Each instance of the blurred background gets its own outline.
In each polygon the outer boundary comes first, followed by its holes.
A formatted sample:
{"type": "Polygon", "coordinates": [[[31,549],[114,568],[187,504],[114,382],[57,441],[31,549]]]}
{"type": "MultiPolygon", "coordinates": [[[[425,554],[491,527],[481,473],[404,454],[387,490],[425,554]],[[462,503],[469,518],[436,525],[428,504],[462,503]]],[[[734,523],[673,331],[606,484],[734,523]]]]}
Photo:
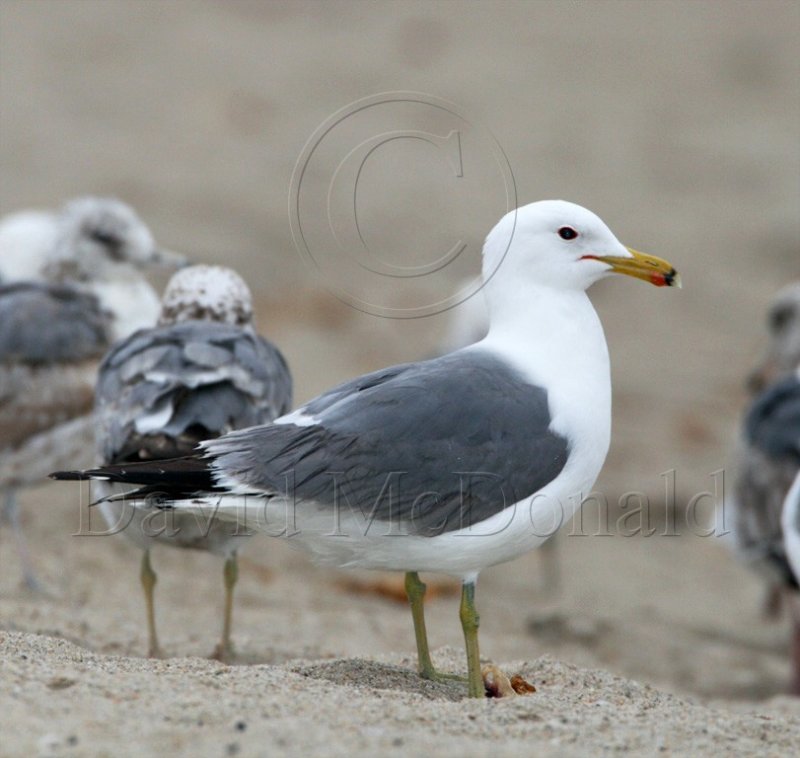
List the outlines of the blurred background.
{"type": "MultiPolygon", "coordinates": [[[[558,537],[564,589],[556,598],[543,594],[537,555],[485,572],[483,648],[497,659],[551,654],[620,671],[673,689],[717,697],[756,698],[782,691],[788,672],[783,625],[768,626],[760,617],[760,583],[733,561],[718,538],[686,534],[679,516],[692,495],[714,488],[711,473],[726,468],[745,397],[744,380],[765,346],[764,311],[775,289],[800,275],[800,68],[800,6],[793,2],[522,2],[472,3],[262,2],[2,1],[0,5],[0,213],[57,205],[78,194],[114,195],[134,205],[160,242],[197,260],[237,267],[256,294],[260,330],[280,346],[294,371],[297,403],[350,376],[435,352],[453,314],[448,312],[421,319],[387,319],[363,312],[336,299],[294,247],[288,209],[293,170],[309,138],[328,118],[353,101],[390,90],[413,91],[454,102],[470,123],[464,130],[465,190],[433,160],[427,144],[384,146],[364,179],[360,221],[371,248],[395,263],[427,260],[425,252],[454,237],[465,241],[464,254],[434,280],[398,283],[378,276],[361,284],[362,294],[396,306],[447,295],[478,268],[481,241],[507,204],[489,164],[472,164],[471,134],[492,135],[508,159],[519,204],[546,198],[566,198],[596,211],[624,243],[669,259],[683,274],[683,291],[661,291],[633,281],[606,281],[591,291],[610,342],[614,390],[614,429],[608,462],[597,486],[613,503],[624,491],[640,490],[652,498],[655,527],[664,519],[664,471],[675,470],[679,537],[558,537]]],[[[96,650],[140,654],[144,648],[135,550],[118,540],[74,539],[77,491],[49,486],[24,495],[26,525],[40,570],[54,592],[45,604],[21,593],[3,534],[0,621],[7,626],[64,635],[96,650]]],[[[353,594],[282,546],[263,541],[248,549],[234,631],[246,658],[271,661],[297,655],[368,654],[414,648],[406,609],[390,600],[353,594]]],[[[214,558],[163,550],[160,592],[181,601],[161,608],[165,646],[175,653],[206,648],[197,602],[221,605],[221,584],[214,558]]],[[[431,607],[431,644],[460,644],[453,598],[431,607]]]]}

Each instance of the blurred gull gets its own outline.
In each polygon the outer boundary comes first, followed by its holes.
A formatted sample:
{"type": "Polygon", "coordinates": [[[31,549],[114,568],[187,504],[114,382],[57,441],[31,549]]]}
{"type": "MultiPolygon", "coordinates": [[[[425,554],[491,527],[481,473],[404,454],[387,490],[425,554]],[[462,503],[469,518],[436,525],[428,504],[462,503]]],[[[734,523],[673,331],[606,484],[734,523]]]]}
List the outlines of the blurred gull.
{"type": "Polygon", "coordinates": [[[150,231],[131,207],[117,200],[109,198],[83,197],[68,202],[59,213],[24,211],[0,218],[0,281],[7,283],[26,281],[68,282],[96,295],[102,306],[114,316],[111,326],[113,339],[125,337],[137,328],[152,326],[156,321],[160,306],[157,294],[138,271],[145,266],[164,266],[177,267],[187,263],[184,257],[157,247],[150,231]]]}
{"type": "MultiPolygon", "coordinates": [[[[193,266],[174,274],[164,293],[158,327],[139,331],[109,351],[100,368],[96,392],[97,449],[102,464],[121,464],[191,455],[198,442],[220,436],[235,429],[266,423],[290,410],[292,385],[288,367],[279,351],[254,331],[251,294],[244,281],[233,270],[215,266],[193,266]]],[[[193,514],[173,513],[164,531],[157,534],[146,512],[131,508],[122,498],[103,501],[100,506],[111,531],[119,531],[142,548],[141,578],[146,600],[150,656],[160,655],[155,619],[153,590],[157,578],[150,562],[150,548],[157,543],[175,547],[205,550],[224,557],[225,610],[222,637],[213,655],[220,659],[229,658],[233,591],[237,576],[237,551],[243,542],[243,535],[227,522],[199,520],[193,514]]],[[[112,487],[104,483],[97,484],[99,495],[110,494],[112,487]]]]}
{"type": "Polygon", "coordinates": [[[96,297],[67,286],[22,282],[0,287],[0,493],[3,497],[2,520],[12,526],[26,585],[32,589],[39,589],[22,533],[16,493],[18,488],[42,483],[54,465],[68,465],[80,456],[80,444],[91,444],[91,408],[95,375],[99,359],[110,344],[111,316],[101,308],[96,297]]]}
{"type": "Polygon", "coordinates": [[[11,523],[21,557],[24,580],[31,589],[38,586],[20,529],[16,489],[41,482],[52,469],[84,460],[91,465],[90,451],[93,427],[91,412],[97,362],[113,341],[157,320],[159,305],[157,295],[138,270],[148,264],[181,264],[183,258],[157,249],[149,230],[130,207],[116,200],[86,197],[69,202],[60,213],[23,212],[0,219],[0,473],[0,494],[3,498],[2,520],[11,523]]]}
{"type": "Polygon", "coordinates": [[[748,542],[742,546],[752,564],[767,574],[773,582],[778,582],[788,600],[787,606],[792,614],[793,630],[792,634],[793,692],[800,695],[800,598],[797,593],[800,576],[800,473],[800,367],[795,372],[772,384],[755,399],[746,416],[744,430],[751,465],[748,470],[752,477],[760,466],[762,479],[761,500],[739,500],[739,518],[749,517],[748,542]],[[741,512],[745,503],[749,510],[741,512]]]}
{"type": "Polygon", "coordinates": [[[235,521],[248,512],[268,532],[290,515],[294,528],[281,534],[326,566],[404,571],[417,644],[420,675],[438,678],[430,657],[424,620],[422,571],[448,573],[462,579],[460,617],[466,645],[469,696],[483,697],[475,590],[479,571],[538,547],[552,531],[554,517],[569,518],[593,484],[604,462],[610,439],[611,391],[607,348],[600,321],[584,290],[614,271],[667,287],[680,282],[670,263],[624,247],[597,215],[562,200],[534,203],[507,214],[488,235],[483,251],[486,295],[492,324],[485,340],[433,360],[390,367],[344,383],[271,424],[240,431],[203,443],[198,454],[171,462],[112,465],[87,472],[61,472],[56,478],[97,478],[139,484],[137,505],[145,509],[174,508],[185,513],[206,512],[235,521]],[[149,493],[162,492],[163,499],[152,503],[149,493]]]}
{"type": "MultiPolygon", "coordinates": [[[[738,441],[735,455],[736,473],[733,495],[729,500],[732,516],[732,534],[733,544],[739,556],[759,571],[768,584],[765,608],[768,615],[773,616],[780,610],[785,576],[787,570],[782,547],[780,516],[786,494],[793,481],[797,467],[790,461],[772,458],[760,447],[753,445],[745,423],[744,432],[738,441]]],[[[748,388],[755,394],[792,375],[800,364],[800,281],[781,289],[769,306],[767,314],[769,341],[763,360],[748,378],[748,388]]],[[[762,406],[757,398],[748,413],[748,418],[762,406]]]]}

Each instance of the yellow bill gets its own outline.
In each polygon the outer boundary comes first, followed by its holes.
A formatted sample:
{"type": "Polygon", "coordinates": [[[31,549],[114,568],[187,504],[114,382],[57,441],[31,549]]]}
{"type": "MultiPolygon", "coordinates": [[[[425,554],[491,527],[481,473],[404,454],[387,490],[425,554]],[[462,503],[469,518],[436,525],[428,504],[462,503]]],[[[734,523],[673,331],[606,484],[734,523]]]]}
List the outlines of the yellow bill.
{"type": "Polygon", "coordinates": [[[657,286],[664,286],[681,287],[681,279],[675,268],[668,262],[655,256],[640,252],[628,247],[626,248],[632,257],[588,255],[584,257],[605,263],[610,266],[613,272],[641,279],[657,286]]]}

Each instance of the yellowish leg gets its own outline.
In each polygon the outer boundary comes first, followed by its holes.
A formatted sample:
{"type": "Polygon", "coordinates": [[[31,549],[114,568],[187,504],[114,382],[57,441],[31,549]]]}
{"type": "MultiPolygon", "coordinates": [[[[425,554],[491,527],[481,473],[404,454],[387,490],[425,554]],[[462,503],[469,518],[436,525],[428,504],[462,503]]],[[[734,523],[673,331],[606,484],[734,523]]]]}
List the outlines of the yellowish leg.
{"type": "Polygon", "coordinates": [[[221,661],[229,660],[233,655],[233,648],[231,640],[233,604],[234,589],[238,579],[238,561],[235,553],[226,560],[223,571],[225,591],[225,599],[223,629],[221,639],[211,657],[221,661]]]}
{"type": "Polygon", "coordinates": [[[405,588],[411,608],[418,655],[418,670],[421,677],[432,681],[453,680],[464,680],[458,675],[438,672],[433,665],[429,649],[424,613],[424,598],[427,586],[421,581],[417,572],[406,572],[405,577],[405,588]]]}
{"type": "Polygon", "coordinates": [[[162,652],[159,645],[156,628],[154,604],[154,590],[157,580],[157,576],[152,567],[150,561],[150,551],[145,549],[142,559],[140,577],[145,596],[148,631],[149,642],[148,657],[162,657],[162,652]]]}
{"type": "Polygon", "coordinates": [[[418,669],[421,677],[432,680],[436,678],[436,672],[430,656],[424,613],[424,598],[427,586],[421,581],[417,572],[406,572],[405,577],[405,588],[411,608],[418,655],[418,669]]]}
{"type": "Polygon", "coordinates": [[[475,607],[474,599],[475,593],[475,581],[464,581],[462,588],[462,595],[460,607],[460,617],[465,640],[468,671],[468,693],[470,697],[485,697],[485,690],[481,672],[478,639],[479,617],[475,607]]]}

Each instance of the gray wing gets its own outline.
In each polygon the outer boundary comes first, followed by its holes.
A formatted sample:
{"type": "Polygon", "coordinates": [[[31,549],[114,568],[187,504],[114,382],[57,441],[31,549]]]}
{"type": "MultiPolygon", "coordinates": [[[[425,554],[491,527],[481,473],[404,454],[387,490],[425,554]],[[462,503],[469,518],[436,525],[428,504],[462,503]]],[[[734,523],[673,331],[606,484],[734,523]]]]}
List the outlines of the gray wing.
{"type": "Polygon", "coordinates": [[[67,286],[25,282],[0,287],[0,363],[24,363],[30,365],[51,365],[59,363],[73,363],[92,358],[99,358],[108,347],[110,315],[102,310],[97,299],[92,295],[67,286]]]}
{"type": "Polygon", "coordinates": [[[774,384],[758,396],[751,406],[745,419],[743,448],[739,455],[740,462],[735,489],[735,533],[738,545],[750,562],[763,564],[765,568],[784,582],[796,586],[796,581],[786,561],[781,524],[781,516],[785,498],[800,467],[800,379],[790,377],[774,384]]]}
{"type": "Polygon", "coordinates": [[[481,350],[467,350],[421,363],[396,366],[346,383],[301,408],[305,425],[281,423],[234,433],[203,445],[219,480],[235,481],[255,492],[291,493],[299,501],[312,501],[322,508],[346,503],[369,520],[402,522],[409,533],[430,536],[474,525],[544,487],[562,471],[569,452],[569,441],[552,431],[546,391],[523,381],[512,369],[481,350]]]}
{"type": "Polygon", "coordinates": [[[794,375],[776,383],[758,396],[752,405],[745,422],[745,430],[748,444],[762,451],[769,459],[794,461],[800,467],[800,379],[794,375]]]}
{"type": "Polygon", "coordinates": [[[102,310],[96,298],[70,287],[25,282],[0,287],[0,449],[13,448],[36,434],[91,411],[96,364],[109,344],[110,315],[102,310]]]}
{"type": "Polygon", "coordinates": [[[198,442],[241,428],[265,423],[285,413],[291,407],[292,381],[285,360],[275,347],[251,331],[232,326],[191,320],[180,324],[142,330],[116,345],[104,359],[99,372],[96,394],[97,444],[99,454],[105,462],[171,457],[189,454],[198,442]]]}

